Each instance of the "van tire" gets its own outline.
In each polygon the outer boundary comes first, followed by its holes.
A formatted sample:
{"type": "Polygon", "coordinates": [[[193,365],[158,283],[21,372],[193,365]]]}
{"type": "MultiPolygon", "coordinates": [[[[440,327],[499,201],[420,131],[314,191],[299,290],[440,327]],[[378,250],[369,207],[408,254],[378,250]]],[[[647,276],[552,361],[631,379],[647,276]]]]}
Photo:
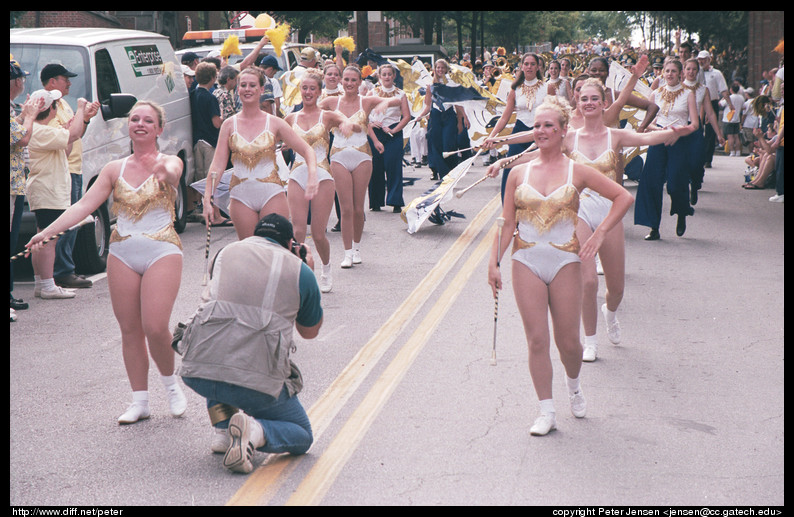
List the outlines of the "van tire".
{"type": "Polygon", "coordinates": [[[94,225],[89,224],[80,228],[77,235],[73,252],[76,273],[83,274],[97,274],[106,270],[110,236],[110,220],[107,205],[103,204],[93,213],[94,219],[94,225]]]}
{"type": "Polygon", "coordinates": [[[181,177],[180,177],[177,197],[174,208],[175,219],[174,222],[174,227],[177,233],[181,234],[185,230],[187,222],[188,191],[185,181],[185,174],[184,171],[181,177]]]}

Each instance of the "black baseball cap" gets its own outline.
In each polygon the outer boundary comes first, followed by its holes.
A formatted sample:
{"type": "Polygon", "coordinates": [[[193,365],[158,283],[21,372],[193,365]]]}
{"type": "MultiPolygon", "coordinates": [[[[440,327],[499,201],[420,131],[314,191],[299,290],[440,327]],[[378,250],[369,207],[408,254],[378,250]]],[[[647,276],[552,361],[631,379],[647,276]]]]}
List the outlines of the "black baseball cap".
{"type": "Polygon", "coordinates": [[[201,59],[199,55],[191,51],[184,53],[181,59],[181,63],[184,64],[191,63],[197,59],[201,59]]]}
{"type": "Polygon", "coordinates": [[[62,65],[58,64],[48,64],[42,68],[40,73],[40,77],[42,84],[46,84],[51,78],[59,76],[72,77],[76,77],[78,74],[70,72],[62,65]]]}
{"type": "Polygon", "coordinates": [[[287,249],[290,249],[290,242],[293,238],[293,227],[289,220],[281,215],[275,213],[271,213],[262,218],[257,224],[254,230],[254,235],[256,236],[269,238],[275,241],[287,249]]]}

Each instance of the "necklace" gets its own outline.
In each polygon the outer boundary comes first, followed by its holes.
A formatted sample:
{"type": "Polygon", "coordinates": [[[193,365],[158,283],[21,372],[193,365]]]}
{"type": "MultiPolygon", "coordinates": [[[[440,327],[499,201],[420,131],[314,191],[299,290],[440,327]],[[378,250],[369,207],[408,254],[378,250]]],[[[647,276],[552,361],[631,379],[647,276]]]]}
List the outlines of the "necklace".
{"type": "Polygon", "coordinates": [[[680,84],[673,88],[676,88],[674,90],[670,90],[667,85],[666,85],[660,89],[660,97],[663,102],[663,104],[660,110],[663,115],[667,116],[672,108],[674,103],[679,96],[685,91],[683,87],[680,84]]]}
{"type": "Polygon", "coordinates": [[[378,85],[376,89],[378,96],[385,98],[391,98],[398,94],[399,90],[393,85],[389,88],[382,85],[378,85]]]}
{"type": "Polygon", "coordinates": [[[527,108],[530,112],[534,109],[534,104],[537,91],[538,91],[543,84],[539,79],[535,79],[533,83],[529,85],[525,82],[521,85],[522,89],[522,93],[527,99],[527,108]]]}
{"type": "Polygon", "coordinates": [[[698,81],[694,81],[691,85],[686,79],[682,84],[686,88],[694,92],[699,88],[700,84],[698,81]]]}

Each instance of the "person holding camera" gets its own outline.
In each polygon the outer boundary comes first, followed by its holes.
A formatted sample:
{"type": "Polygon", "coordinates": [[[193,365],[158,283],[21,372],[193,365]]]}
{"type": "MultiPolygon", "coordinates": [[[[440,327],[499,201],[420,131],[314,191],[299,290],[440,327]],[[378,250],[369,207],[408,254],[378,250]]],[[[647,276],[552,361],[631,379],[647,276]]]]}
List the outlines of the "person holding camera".
{"type": "Polygon", "coordinates": [[[203,295],[204,301],[186,325],[181,324],[175,333],[174,348],[183,357],[179,371],[185,384],[207,399],[207,407],[214,430],[212,451],[224,453],[223,466],[234,472],[251,473],[254,449],[269,453],[305,454],[313,443],[313,437],[309,418],[297,397],[303,386],[300,370],[289,358],[294,349],[293,330],[306,339],[316,338],[323,321],[320,290],[313,272],[313,259],[308,247],[294,241],[292,225],[285,217],[272,212],[260,220],[254,230],[254,235],[226,246],[217,254],[211,268],[211,280],[203,295]]]}

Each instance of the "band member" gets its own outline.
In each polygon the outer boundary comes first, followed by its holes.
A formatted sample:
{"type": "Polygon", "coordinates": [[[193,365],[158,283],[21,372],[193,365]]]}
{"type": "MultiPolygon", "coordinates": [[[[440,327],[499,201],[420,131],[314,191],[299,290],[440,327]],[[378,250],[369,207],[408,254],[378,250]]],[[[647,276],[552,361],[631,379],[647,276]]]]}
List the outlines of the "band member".
{"type": "Polygon", "coordinates": [[[277,213],[289,218],[289,206],[276,161],[276,144],[281,141],[302,156],[307,165],[307,177],[305,189],[305,199],[312,199],[317,192],[318,184],[315,154],[309,145],[299,137],[285,121],[260,109],[259,102],[264,86],[264,77],[258,69],[249,67],[238,74],[238,95],[242,104],[242,111],[224,121],[221,127],[216,150],[208,175],[208,180],[204,195],[204,217],[209,225],[214,221],[211,199],[230,156],[235,169],[230,182],[230,214],[239,239],[251,236],[258,221],[267,213],[277,213]]]}
{"type": "Polygon", "coordinates": [[[384,191],[385,195],[385,204],[393,207],[393,212],[399,213],[404,205],[403,194],[403,162],[404,146],[402,129],[412,118],[405,93],[394,85],[396,70],[391,64],[385,63],[378,68],[379,83],[370,94],[384,98],[392,98],[397,97],[401,99],[399,106],[387,108],[384,118],[372,116],[370,122],[373,134],[371,141],[373,153],[373,170],[369,185],[369,199],[370,209],[377,211],[384,205],[384,191]]]}
{"type": "Polygon", "coordinates": [[[168,326],[172,310],[180,284],[182,267],[182,244],[173,226],[175,201],[183,165],[179,158],[158,153],[157,138],[162,132],[165,124],[165,111],[153,102],[139,101],[130,111],[128,129],[133,149],[132,155],[109,163],[103,168],[94,184],[79,201],[70,207],[55,221],[33,237],[27,245],[29,249],[36,249],[44,239],[73,226],[97,209],[112,194],[117,223],[111,236],[107,266],[108,284],[112,306],[121,331],[123,359],[133,393],[133,403],[118,419],[119,424],[129,424],[150,417],[148,387],[149,353],[156,364],[167,392],[172,416],[180,416],[186,411],[187,402],[174,375],[174,352],[171,348],[172,336],[168,326]]]}
{"type": "Polygon", "coordinates": [[[523,321],[529,350],[529,368],[542,413],[530,429],[530,435],[544,435],[556,428],[556,415],[552,398],[552,370],[548,321],[550,310],[554,328],[555,342],[565,369],[572,412],[578,419],[586,415],[586,403],[579,381],[582,359],[582,347],[579,340],[581,305],[581,260],[592,260],[609,231],[620,221],[632,203],[632,197],[626,190],[591,167],[576,163],[563,154],[562,149],[567,130],[570,107],[556,96],[550,96],[538,109],[534,119],[535,142],[539,149],[536,159],[524,166],[514,168],[507,181],[502,216],[505,220],[501,241],[495,239],[489,264],[488,280],[495,294],[502,287],[499,259],[513,239],[513,229],[517,228],[512,255],[512,278],[516,302],[523,321]],[[585,188],[590,188],[613,202],[609,213],[587,241],[580,246],[576,233],[580,192],[585,188]]]}

